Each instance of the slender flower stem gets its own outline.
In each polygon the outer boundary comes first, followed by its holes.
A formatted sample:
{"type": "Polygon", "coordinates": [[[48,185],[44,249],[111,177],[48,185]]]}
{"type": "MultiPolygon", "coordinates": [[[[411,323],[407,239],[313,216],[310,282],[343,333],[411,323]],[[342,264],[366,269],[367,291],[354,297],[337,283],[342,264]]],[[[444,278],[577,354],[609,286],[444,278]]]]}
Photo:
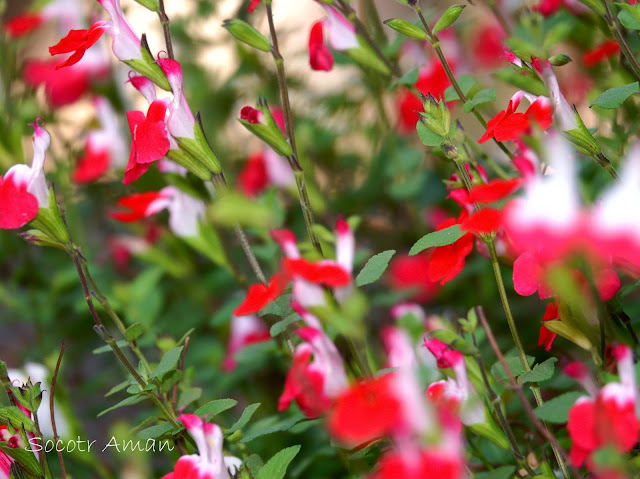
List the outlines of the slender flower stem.
{"type": "Polygon", "coordinates": [[[271,53],[275,63],[280,96],[284,114],[286,132],[292,149],[292,154],[288,159],[294,174],[298,191],[300,204],[302,211],[308,235],[313,246],[320,255],[323,255],[322,248],[318,239],[313,229],[314,220],[304,177],[304,171],[299,161],[298,153],[295,138],[295,131],[294,127],[293,114],[291,109],[284,64],[284,59],[280,53],[277,35],[273,19],[272,0],[267,0],[265,3],[266,9],[272,43],[271,53]]]}
{"type": "Polygon", "coordinates": [[[167,54],[170,59],[174,61],[174,54],[171,36],[170,29],[170,20],[166,14],[164,4],[164,0],[159,0],[159,6],[157,12],[159,18],[162,26],[167,50],[167,54]]]}
{"type": "MultiPolygon", "coordinates": [[[[484,313],[482,307],[477,308],[478,315],[489,342],[504,370],[512,386],[512,388],[518,396],[528,416],[536,428],[540,433],[550,444],[559,465],[565,478],[569,479],[569,474],[567,466],[568,458],[567,454],[554,436],[543,422],[536,416],[534,411],[522,390],[522,385],[518,384],[510,368],[498,346],[484,313]]],[[[581,477],[578,471],[572,465],[572,469],[576,477],[581,477]]]]}
{"type": "MultiPolygon", "coordinates": [[[[420,7],[416,6],[413,8],[420,19],[427,34],[430,43],[434,49],[447,76],[450,82],[463,104],[467,103],[469,100],[463,92],[453,73],[449,64],[440,46],[440,43],[438,38],[429,25],[421,11],[420,7]]],[[[472,111],[474,115],[480,123],[486,130],[487,123],[481,114],[473,107],[472,111]]],[[[512,158],[513,156],[503,143],[494,139],[493,140],[508,157],[512,158]]]]}
{"type": "Polygon", "coordinates": [[[377,40],[381,41],[385,39],[385,35],[382,22],[376,4],[374,0],[362,0],[361,5],[362,9],[366,11],[366,16],[368,20],[369,27],[373,30],[375,37],[377,40]]]}
{"type": "Polygon", "coordinates": [[[336,0],[335,4],[339,7],[340,10],[345,16],[355,27],[357,32],[378,57],[387,67],[393,76],[398,78],[402,77],[402,73],[396,64],[393,63],[384,53],[377,44],[365,25],[360,21],[355,10],[347,3],[342,0],[336,0]]]}
{"type": "MultiPolygon", "coordinates": [[[[505,434],[510,444],[512,452],[521,466],[522,466],[532,478],[535,474],[525,457],[520,450],[517,441],[509,424],[505,417],[500,404],[500,398],[492,388],[488,379],[483,361],[481,356],[478,352],[474,357],[480,370],[484,385],[501,428],[505,434]]],[[[471,333],[472,341],[477,350],[477,342],[475,334],[471,333]]]]}
{"type": "Polygon", "coordinates": [[[593,156],[594,160],[603,168],[609,173],[612,178],[616,181],[620,179],[619,175],[608,158],[604,153],[601,152],[593,156]]]}
{"type": "Polygon", "coordinates": [[[619,45],[624,56],[628,62],[631,69],[637,78],[640,79],[640,65],[638,61],[624,38],[617,20],[612,13],[608,0],[602,0],[606,11],[604,18],[612,34],[619,45]]]}
{"type": "MultiPolygon", "coordinates": [[[[49,408],[54,441],[57,445],[59,438],[55,418],[54,399],[57,380],[63,355],[66,348],[65,342],[62,342],[54,373],[51,382],[51,389],[49,397],[49,408]]],[[[61,470],[62,479],[66,479],[67,477],[64,460],[60,448],[56,448],[61,470]]]]}

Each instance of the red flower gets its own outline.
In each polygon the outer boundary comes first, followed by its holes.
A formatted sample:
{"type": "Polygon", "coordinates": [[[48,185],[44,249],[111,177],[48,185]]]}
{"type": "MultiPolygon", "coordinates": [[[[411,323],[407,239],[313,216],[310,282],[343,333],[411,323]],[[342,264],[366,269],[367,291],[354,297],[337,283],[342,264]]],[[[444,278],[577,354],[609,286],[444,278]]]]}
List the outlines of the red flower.
{"type": "Polygon", "coordinates": [[[59,41],[56,45],[49,47],[49,51],[52,56],[54,55],[74,52],[66,61],[56,66],[56,69],[70,66],[80,61],[88,48],[95,44],[107,28],[104,22],[96,22],[87,30],[71,30],[68,35],[59,41]]]}
{"type": "Polygon", "coordinates": [[[490,203],[498,201],[508,196],[512,193],[521,185],[522,181],[519,177],[514,179],[508,180],[495,179],[486,184],[476,185],[469,194],[469,203],[490,203]]]}
{"type": "Polygon", "coordinates": [[[163,158],[170,148],[165,118],[167,106],[164,100],[156,100],[150,105],[146,117],[142,111],[128,111],[127,116],[132,137],[130,158],[125,171],[123,183],[128,184],[136,180],[146,172],[152,162],[163,158]]]}
{"type": "Polygon", "coordinates": [[[40,15],[32,13],[24,13],[14,17],[4,23],[4,29],[8,36],[12,38],[17,38],[29,34],[42,24],[44,20],[40,15]]]}
{"type": "Polygon", "coordinates": [[[595,65],[619,53],[620,51],[620,47],[617,41],[612,39],[605,41],[594,48],[585,53],[583,57],[583,62],[585,66],[590,67],[595,65]]]}
{"type": "Polygon", "coordinates": [[[396,255],[392,260],[389,269],[389,276],[392,289],[397,290],[415,290],[415,293],[412,297],[413,300],[421,302],[427,300],[433,296],[438,288],[437,283],[430,280],[427,273],[429,265],[430,257],[429,253],[422,253],[414,256],[402,255],[396,255]]]}
{"type": "Polygon", "coordinates": [[[257,124],[261,123],[263,113],[261,111],[250,106],[246,106],[241,109],[240,118],[252,124],[257,124]]]}
{"type": "Polygon", "coordinates": [[[110,154],[108,149],[98,149],[92,142],[88,141],[85,147],[85,153],[79,160],[72,174],[73,181],[77,183],[88,183],[99,179],[107,170],[109,166],[110,154]]]}
{"type": "Polygon", "coordinates": [[[27,183],[21,181],[13,174],[10,172],[3,177],[0,177],[0,229],[15,229],[23,226],[35,218],[38,214],[39,207],[37,198],[32,194],[27,191],[27,183]]]}
{"type": "Polygon", "coordinates": [[[402,421],[401,406],[399,401],[391,389],[393,374],[389,374],[377,379],[367,379],[356,384],[336,399],[335,405],[328,418],[328,429],[335,439],[346,444],[357,445],[377,439],[389,433],[402,421]]]}
{"type": "Polygon", "coordinates": [[[485,234],[490,233],[499,229],[502,223],[502,212],[503,211],[491,208],[484,208],[475,212],[466,219],[461,222],[460,225],[461,230],[477,234],[485,234]]]}
{"type": "Polygon", "coordinates": [[[492,21],[482,25],[474,31],[473,37],[482,40],[473,42],[473,58],[477,63],[478,67],[483,68],[491,68],[504,65],[504,41],[507,37],[503,27],[498,22],[492,21]]]}
{"type": "Polygon", "coordinates": [[[269,180],[262,151],[254,154],[249,157],[246,164],[240,173],[238,180],[239,186],[245,195],[250,198],[254,197],[263,191],[269,183],[269,180]]]}
{"type": "Polygon", "coordinates": [[[460,456],[448,451],[433,449],[420,451],[417,455],[411,454],[411,455],[393,451],[385,454],[378,463],[378,469],[371,477],[371,479],[394,479],[417,478],[458,479],[464,477],[465,466],[463,460],[460,456]]]}
{"type": "MultiPolygon", "coordinates": [[[[431,281],[435,282],[440,281],[441,285],[451,280],[461,272],[464,267],[466,258],[471,252],[473,247],[474,236],[468,233],[452,244],[435,248],[429,260],[428,271],[428,276],[431,281]]],[[[458,219],[452,218],[440,224],[435,230],[438,231],[454,225],[461,223],[467,219],[467,213],[463,210],[458,219]]]]}
{"type": "Polygon", "coordinates": [[[532,103],[525,113],[516,113],[524,92],[517,92],[510,100],[507,109],[500,112],[488,122],[487,129],[483,136],[478,141],[478,143],[483,143],[494,137],[498,141],[503,141],[514,140],[530,129],[532,119],[538,123],[540,127],[544,130],[548,129],[552,122],[552,111],[551,104],[548,98],[540,96],[532,103]]]}
{"type": "Polygon", "coordinates": [[[294,399],[306,417],[311,418],[317,417],[324,413],[331,405],[330,399],[323,394],[324,376],[320,371],[309,367],[311,362],[312,351],[310,347],[299,347],[295,350],[295,353],[292,366],[287,375],[284,390],[279,399],[278,406],[278,411],[285,411],[294,399]]]}
{"type": "Polygon", "coordinates": [[[549,351],[551,348],[553,343],[557,336],[557,334],[550,331],[544,326],[544,322],[552,320],[559,320],[560,318],[557,302],[555,303],[549,303],[546,308],[545,312],[542,319],[543,324],[542,324],[540,329],[538,342],[538,346],[544,346],[546,351],[549,351]]]}
{"type": "Polygon", "coordinates": [[[250,0],[250,2],[247,10],[249,14],[250,13],[253,13],[258,6],[261,2],[261,0],[250,0]]]}
{"type": "Polygon", "coordinates": [[[283,292],[289,281],[289,277],[283,273],[276,273],[272,278],[268,285],[261,284],[257,284],[250,286],[248,293],[244,300],[236,309],[233,314],[236,316],[243,316],[255,313],[259,311],[269,303],[277,298],[283,292]]]}
{"type": "Polygon", "coordinates": [[[324,29],[322,20],[314,23],[310,31],[308,46],[309,52],[309,62],[312,69],[318,71],[328,71],[332,70],[334,63],[334,59],[330,49],[324,44],[324,29]]]}
{"type": "Polygon", "coordinates": [[[299,277],[309,282],[316,284],[322,284],[334,288],[346,286],[351,282],[351,275],[340,265],[331,261],[323,261],[314,263],[303,259],[299,259],[285,258],[283,261],[284,267],[289,275],[299,277]]]}
{"type": "Polygon", "coordinates": [[[136,221],[152,215],[166,207],[168,195],[161,192],[150,192],[134,194],[120,199],[116,205],[130,211],[114,211],[108,213],[110,217],[119,221],[127,223],[136,221]]]}

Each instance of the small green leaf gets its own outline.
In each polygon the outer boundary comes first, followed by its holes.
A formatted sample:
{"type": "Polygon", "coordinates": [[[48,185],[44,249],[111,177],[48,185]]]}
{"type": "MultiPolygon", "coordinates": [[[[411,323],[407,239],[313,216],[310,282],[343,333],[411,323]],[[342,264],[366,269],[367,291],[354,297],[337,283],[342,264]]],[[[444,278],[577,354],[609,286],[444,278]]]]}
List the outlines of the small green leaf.
{"type": "Polygon", "coordinates": [[[219,414],[229,409],[234,407],[237,403],[237,401],[233,399],[227,398],[225,399],[220,399],[211,401],[202,406],[196,410],[194,414],[201,416],[214,416],[219,414]]]}
{"type": "Polygon", "coordinates": [[[534,409],[534,412],[538,418],[544,421],[556,424],[565,424],[568,420],[568,413],[570,409],[580,397],[585,395],[576,391],[571,391],[547,401],[540,406],[534,409]]]}
{"type": "Polygon", "coordinates": [[[450,227],[430,233],[424,236],[414,244],[409,253],[410,257],[417,254],[428,248],[444,246],[455,243],[459,239],[467,233],[460,229],[460,226],[456,224],[450,227]]]}
{"type": "Polygon", "coordinates": [[[640,88],[640,85],[637,81],[632,83],[610,89],[604,92],[596,98],[594,102],[589,107],[598,106],[605,109],[614,109],[618,107],[627,99],[632,95],[639,92],[640,88]]]}
{"type": "Polygon", "coordinates": [[[523,384],[529,382],[534,382],[538,383],[552,378],[555,370],[555,364],[558,358],[552,357],[541,363],[535,365],[531,371],[526,371],[518,377],[518,383],[523,384]]]}
{"type": "MultiPolygon", "coordinates": [[[[107,345],[102,346],[93,350],[92,353],[95,354],[101,354],[112,351],[112,347],[107,344],[107,345]]],[[[120,349],[128,347],[128,342],[125,340],[118,340],[120,341],[116,341],[116,344],[120,349]]]]}
{"type": "Polygon", "coordinates": [[[32,419],[28,418],[17,406],[9,406],[0,408],[0,425],[11,425],[15,429],[20,429],[24,424],[24,428],[29,432],[33,432],[35,429],[35,425],[32,419]]]}
{"type": "Polygon", "coordinates": [[[483,472],[476,474],[476,479],[511,479],[514,477],[515,467],[513,466],[502,466],[487,472],[483,472]]]}
{"type": "Polygon", "coordinates": [[[618,18],[625,28],[628,28],[634,30],[640,30],[640,5],[631,5],[624,3],[614,3],[621,8],[620,12],[618,14],[618,18]]]}
{"type": "Polygon", "coordinates": [[[428,146],[439,146],[443,141],[444,143],[444,138],[430,131],[423,123],[419,121],[416,126],[417,133],[423,145],[428,146]]]}
{"type": "Polygon", "coordinates": [[[149,427],[139,431],[137,435],[143,440],[154,439],[159,438],[173,429],[172,423],[165,422],[160,424],[149,427]]]}
{"type": "Polygon", "coordinates": [[[183,349],[183,345],[170,350],[163,356],[155,370],[154,370],[150,376],[150,379],[159,378],[163,377],[164,375],[177,367],[183,349]]]}
{"type": "Polygon", "coordinates": [[[415,84],[419,78],[419,72],[418,68],[414,68],[408,72],[398,79],[391,83],[391,84],[388,88],[389,91],[391,91],[400,85],[410,86],[415,84]]]}
{"type": "Polygon", "coordinates": [[[132,342],[136,340],[143,332],[143,327],[141,323],[134,323],[134,324],[127,328],[125,332],[125,338],[128,342],[132,342]]]}
{"type": "Polygon", "coordinates": [[[97,415],[98,418],[112,411],[125,406],[136,404],[142,401],[148,397],[145,395],[140,395],[138,396],[130,396],[113,406],[109,408],[104,410],[97,415]]]}
{"type": "Polygon", "coordinates": [[[277,322],[271,326],[270,331],[270,336],[275,337],[285,331],[287,327],[297,321],[299,321],[302,319],[297,313],[293,313],[282,320],[277,322]]]}
{"type": "Polygon", "coordinates": [[[415,26],[409,22],[403,19],[393,19],[385,20],[383,23],[399,33],[410,38],[420,40],[427,40],[427,35],[422,29],[415,26]]]}
{"type": "Polygon", "coordinates": [[[375,255],[369,259],[356,278],[355,281],[356,286],[360,287],[377,281],[382,275],[387,268],[390,260],[396,252],[395,250],[388,250],[375,255]]]}
{"type": "Polygon", "coordinates": [[[494,87],[490,89],[484,89],[480,91],[469,101],[463,105],[463,110],[467,113],[471,112],[476,106],[486,103],[494,102],[496,99],[496,91],[494,87]]]}
{"type": "Polygon", "coordinates": [[[298,453],[300,450],[301,446],[297,445],[295,446],[289,447],[282,450],[275,454],[260,470],[256,479],[284,479],[288,466],[298,453]]]}
{"type": "Polygon", "coordinates": [[[277,432],[287,431],[297,424],[301,421],[305,420],[305,417],[301,414],[297,414],[293,416],[280,421],[274,424],[270,420],[271,418],[257,422],[250,429],[247,433],[240,441],[242,443],[247,443],[257,438],[277,432]],[[266,421],[270,421],[272,425],[265,427],[266,421]]]}
{"type": "Polygon", "coordinates": [[[261,317],[271,315],[279,317],[284,318],[288,315],[291,310],[291,300],[290,302],[291,295],[283,295],[271,302],[261,310],[259,311],[258,315],[261,317]]]}
{"type": "MultiPolygon", "coordinates": [[[[511,356],[505,358],[505,360],[515,379],[516,378],[526,371],[521,359],[519,356],[511,356]]],[[[497,361],[491,368],[491,373],[497,380],[506,381],[509,379],[500,361],[497,361]]],[[[531,356],[527,356],[527,360],[531,366],[535,360],[535,358],[531,356]]]]}
{"type": "MultiPolygon", "coordinates": [[[[457,80],[458,85],[465,96],[468,95],[472,87],[476,84],[476,80],[471,76],[466,74],[462,74],[457,80]]],[[[459,96],[453,86],[449,86],[445,91],[444,96],[444,101],[448,102],[456,100],[459,100],[459,96]]]]}
{"type": "Polygon", "coordinates": [[[260,407],[261,403],[255,403],[246,407],[240,417],[224,434],[229,435],[238,430],[243,428],[249,421],[258,408],[260,407]]]}
{"type": "Polygon", "coordinates": [[[429,333],[429,337],[437,339],[449,345],[453,349],[458,351],[466,355],[474,355],[478,350],[470,343],[455,333],[451,331],[443,329],[433,331],[429,333]]]}
{"type": "Polygon", "coordinates": [[[444,13],[433,28],[433,32],[436,34],[442,31],[452,25],[459,17],[466,6],[467,5],[458,5],[451,5],[444,13]]]}

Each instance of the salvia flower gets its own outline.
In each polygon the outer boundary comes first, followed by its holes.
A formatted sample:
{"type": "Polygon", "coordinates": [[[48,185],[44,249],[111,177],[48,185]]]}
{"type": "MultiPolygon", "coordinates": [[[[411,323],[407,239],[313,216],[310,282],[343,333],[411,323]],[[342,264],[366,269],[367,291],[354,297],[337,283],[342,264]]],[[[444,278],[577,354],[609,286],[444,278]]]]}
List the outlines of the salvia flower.
{"type": "Polygon", "coordinates": [[[237,458],[223,455],[223,439],[222,430],[216,424],[204,422],[199,416],[188,414],[182,414],[179,419],[193,438],[198,448],[198,454],[180,456],[174,468],[174,471],[166,475],[161,479],[230,479],[230,472],[234,473],[241,465],[241,461],[237,458]]]}
{"type": "Polygon", "coordinates": [[[231,371],[235,369],[237,364],[235,357],[236,353],[247,346],[271,339],[269,330],[263,320],[254,315],[238,316],[233,315],[231,319],[231,329],[229,341],[223,364],[224,370],[231,371]]]}
{"type": "Polygon", "coordinates": [[[597,392],[584,369],[573,368],[569,371],[575,379],[584,384],[591,395],[580,397],[570,410],[567,428],[572,441],[570,456],[573,464],[578,467],[586,463],[587,467],[594,472],[598,467],[593,461],[593,453],[602,448],[612,446],[620,455],[629,452],[636,444],[640,436],[640,424],[637,405],[638,393],[632,353],[628,346],[615,346],[613,350],[613,355],[617,362],[620,382],[610,382],[597,392]]]}
{"type": "Polygon", "coordinates": [[[31,167],[23,164],[13,165],[0,180],[0,229],[15,229],[23,226],[37,217],[39,208],[49,208],[48,190],[44,173],[44,163],[47,150],[50,144],[50,137],[47,131],[39,125],[39,119],[32,125],[34,129],[33,142],[34,153],[31,167]]]}
{"type": "Polygon", "coordinates": [[[186,237],[193,237],[199,235],[199,224],[204,216],[205,206],[202,201],[187,194],[173,186],[168,186],[159,191],[134,194],[120,199],[117,203],[124,211],[113,211],[108,214],[113,218],[122,222],[134,222],[153,215],[165,209],[169,210],[169,227],[177,236],[186,237]]]}
{"type": "Polygon", "coordinates": [[[311,68],[318,71],[329,71],[333,68],[334,60],[331,52],[324,42],[324,35],[326,31],[329,45],[335,50],[340,51],[346,51],[360,46],[356,35],[355,28],[335,7],[325,4],[321,4],[327,16],[325,19],[315,23],[312,27],[309,39],[309,60],[311,68]]]}

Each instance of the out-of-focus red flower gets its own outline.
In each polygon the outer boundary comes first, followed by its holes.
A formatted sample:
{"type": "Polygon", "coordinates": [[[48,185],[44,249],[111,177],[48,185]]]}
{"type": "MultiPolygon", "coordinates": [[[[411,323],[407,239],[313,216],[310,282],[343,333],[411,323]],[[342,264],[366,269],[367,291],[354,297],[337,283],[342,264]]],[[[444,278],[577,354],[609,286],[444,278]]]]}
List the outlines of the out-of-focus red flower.
{"type": "Polygon", "coordinates": [[[258,7],[262,0],[250,0],[250,2],[247,9],[248,13],[253,13],[257,7],[258,7]]]}
{"type": "Polygon", "coordinates": [[[505,64],[504,53],[504,42],[507,36],[503,28],[498,22],[490,21],[479,26],[472,34],[473,40],[478,39],[478,41],[473,41],[473,58],[477,66],[481,68],[493,68],[505,64]]]}
{"type": "Polygon", "coordinates": [[[544,346],[546,351],[550,351],[554,341],[558,335],[550,331],[545,327],[544,322],[552,320],[556,320],[560,319],[557,302],[553,303],[549,303],[546,308],[545,312],[542,318],[543,323],[540,329],[538,342],[538,346],[544,346]]]}
{"type": "Polygon", "coordinates": [[[414,256],[402,255],[396,255],[391,261],[389,269],[389,276],[392,289],[397,291],[410,290],[415,290],[415,294],[411,297],[415,301],[422,302],[427,300],[434,296],[438,288],[437,282],[430,280],[427,272],[429,265],[430,255],[427,251],[414,256]]]}
{"type": "Polygon", "coordinates": [[[583,59],[584,66],[590,67],[596,65],[620,52],[620,47],[616,40],[610,39],[612,40],[606,40],[584,54],[583,59]]]}
{"type": "Polygon", "coordinates": [[[251,285],[248,292],[243,302],[234,310],[234,315],[239,316],[243,316],[255,313],[282,294],[289,281],[289,276],[284,273],[276,273],[272,278],[268,285],[260,284],[251,285]]]}
{"type": "MultiPolygon", "coordinates": [[[[472,252],[474,239],[472,234],[467,233],[452,244],[435,248],[429,260],[427,269],[429,281],[438,282],[443,285],[454,278],[461,272],[465,265],[466,257],[472,252]]],[[[463,222],[467,219],[467,213],[463,210],[458,219],[451,218],[439,225],[435,230],[438,231],[463,222]]]]}
{"type": "Polygon", "coordinates": [[[331,71],[334,64],[334,59],[330,49],[324,44],[324,30],[322,20],[314,23],[311,29],[308,43],[309,57],[309,62],[312,69],[318,71],[331,71]]]}
{"type": "Polygon", "coordinates": [[[29,34],[41,25],[44,20],[38,13],[26,13],[15,16],[4,23],[3,28],[4,30],[10,38],[17,38],[29,34]]]}
{"type": "Polygon", "coordinates": [[[385,454],[378,463],[377,469],[370,479],[393,479],[416,478],[461,479],[464,475],[465,466],[463,458],[459,455],[445,450],[431,449],[427,449],[418,452],[417,454],[403,454],[403,451],[392,451],[385,454]]]}
{"type": "Polygon", "coordinates": [[[96,149],[92,142],[87,142],[84,154],[79,160],[72,174],[73,181],[77,183],[86,183],[94,181],[103,176],[108,169],[110,156],[108,150],[100,149],[96,149]]]}
{"type": "Polygon", "coordinates": [[[334,407],[328,418],[328,427],[331,434],[334,438],[343,443],[355,446],[380,438],[389,433],[402,421],[400,402],[391,389],[393,373],[377,379],[367,379],[354,385],[336,399],[334,407]]]}
{"type": "Polygon", "coordinates": [[[242,170],[238,179],[239,185],[242,191],[246,196],[251,198],[254,197],[263,191],[268,186],[268,178],[264,159],[262,151],[249,156],[246,164],[242,170]]]}
{"type": "Polygon", "coordinates": [[[301,258],[299,259],[285,258],[283,261],[284,267],[290,276],[294,276],[299,277],[311,283],[318,284],[322,284],[334,288],[346,286],[351,282],[351,275],[339,264],[331,261],[311,262],[301,258]]]}

